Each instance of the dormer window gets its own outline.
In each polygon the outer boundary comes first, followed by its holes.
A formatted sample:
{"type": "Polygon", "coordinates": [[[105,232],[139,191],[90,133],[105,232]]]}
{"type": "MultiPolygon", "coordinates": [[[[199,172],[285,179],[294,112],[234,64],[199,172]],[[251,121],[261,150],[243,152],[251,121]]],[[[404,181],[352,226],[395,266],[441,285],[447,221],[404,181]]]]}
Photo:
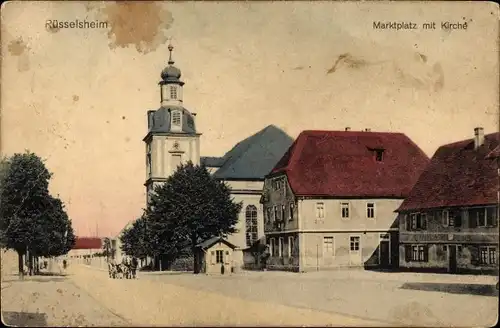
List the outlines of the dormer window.
{"type": "Polygon", "coordinates": [[[177,90],[176,86],[170,86],[170,98],[173,99],[177,99],[177,90]]]}
{"type": "Polygon", "coordinates": [[[172,124],[176,126],[180,126],[181,122],[181,115],[179,111],[174,111],[172,114],[172,124]]]}
{"type": "Polygon", "coordinates": [[[382,162],[383,160],[384,155],[383,157],[384,150],[382,149],[377,149],[374,151],[375,155],[375,160],[378,162],[382,162]]]}

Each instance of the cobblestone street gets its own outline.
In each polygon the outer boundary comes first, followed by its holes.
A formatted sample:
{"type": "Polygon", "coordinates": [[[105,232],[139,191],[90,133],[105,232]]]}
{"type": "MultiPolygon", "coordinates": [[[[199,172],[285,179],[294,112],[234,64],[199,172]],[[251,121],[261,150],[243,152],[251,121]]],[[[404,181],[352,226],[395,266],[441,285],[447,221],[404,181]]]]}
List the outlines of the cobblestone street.
{"type": "Polygon", "coordinates": [[[497,305],[496,277],[480,276],[427,275],[362,271],[340,271],[303,274],[280,272],[243,272],[234,275],[218,276],[194,275],[190,273],[140,273],[137,280],[109,279],[106,270],[80,265],[72,265],[65,276],[44,276],[28,277],[23,281],[12,275],[4,275],[2,283],[2,313],[6,324],[30,326],[92,326],[179,325],[196,326],[219,325],[230,326],[253,325],[274,326],[278,325],[337,326],[396,326],[401,325],[424,326],[491,326],[496,322],[497,305]]]}

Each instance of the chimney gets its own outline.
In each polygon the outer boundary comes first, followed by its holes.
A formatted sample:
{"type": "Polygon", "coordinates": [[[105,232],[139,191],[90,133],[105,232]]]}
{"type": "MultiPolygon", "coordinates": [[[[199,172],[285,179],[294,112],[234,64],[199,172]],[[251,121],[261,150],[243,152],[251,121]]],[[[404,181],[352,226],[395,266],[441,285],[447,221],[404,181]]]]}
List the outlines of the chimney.
{"type": "Polygon", "coordinates": [[[352,129],[350,127],[346,127],[345,130],[345,131],[349,131],[352,129]]]}
{"type": "Polygon", "coordinates": [[[371,129],[370,128],[366,128],[365,131],[366,132],[371,132],[371,129]]]}
{"type": "Polygon", "coordinates": [[[482,127],[478,127],[474,129],[474,148],[476,149],[483,145],[484,143],[484,130],[482,127]]]}

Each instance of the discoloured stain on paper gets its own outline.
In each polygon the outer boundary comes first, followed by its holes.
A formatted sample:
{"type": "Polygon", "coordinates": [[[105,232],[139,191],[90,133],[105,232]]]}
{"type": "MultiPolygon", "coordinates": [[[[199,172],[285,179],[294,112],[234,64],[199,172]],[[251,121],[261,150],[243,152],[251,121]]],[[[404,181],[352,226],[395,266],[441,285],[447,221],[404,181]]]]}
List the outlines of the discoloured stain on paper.
{"type": "Polygon", "coordinates": [[[404,87],[412,87],[418,89],[426,89],[438,92],[442,90],[444,86],[444,80],[445,80],[443,68],[439,62],[434,63],[433,66],[427,65],[428,58],[423,54],[417,53],[416,57],[419,62],[414,66],[409,64],[408,67],[404,68],[396,63],[394,63],[394,68],[396,75],[404,87]]]}
{"type": "Polygon", "coordinates": [[[135,47],[137,51],[144,54],[156,50],[156,48],[166,42],[167,36],[163,33],[170,27],[173,22],[173,17],[171,13],[163,8],[161,3],[147,1],[142,2],[118,2],[106,4],[102,12],[105,15],[110,27],[108,34],[110,41],[109,47],[112,49],[119,47],[125,48],[131,45],[135,47]]]}
{"type": "Polygon", "coordinates": [[[19,39],[13,40],[9,43],[8,48],[10,54],[15,56],[19,56],[29,50],[29,47],[26,45],[21,37],[17,38],[19,39]]]}
{"type": "Polygon", "coordinates": [[[18,71],[23,72],[28,71],[30,67],[29,56],[28,52],[30,48],[24,41],[21,36],[19,38],[10,42],[8,46],[8,50],[10,54],[14,56],[18,56],[18,71]]]}
{"type": "Polygon", "coordinates": [[[357,58],[348,53],[345,53],[338,56],[338,57],[331,68],[327,71],[327,75],[335,72],[341,65],[343,66],[347,66],[348,68],[352,68],[357,69],[377,63],[370,63],[367,61],[363,59],[357,58]]]}

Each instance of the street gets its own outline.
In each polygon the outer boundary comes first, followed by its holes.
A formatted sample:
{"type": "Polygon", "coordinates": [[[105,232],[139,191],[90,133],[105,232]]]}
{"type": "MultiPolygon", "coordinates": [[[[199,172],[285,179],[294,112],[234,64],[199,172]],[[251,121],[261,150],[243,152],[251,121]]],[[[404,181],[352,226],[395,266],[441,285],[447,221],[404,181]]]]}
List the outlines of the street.
{"type": "Polygon", "coordinates": [[[2,278],[2,313],[6,324],[50,326],[95,326],[172,325],[203,326],[212,325],[235,326],[263,325],[268,326],[286,325],[329,326],[396,326],[400,325],[425,326],[493,326],[496,321],[498,295],[494,286],[497,278],[484,276],[422,275],[407,273],[387,273],[353,270],[322,272],[303,274],[280,272],[243,272],[233,275],[219,276],[194,275],[190,273],[140,273],[137,280],[111,280],[105,270],[81,265],[72,265],[65,276],[46,276],[28,277],[23,281],[12,275],[2,278]]]}

